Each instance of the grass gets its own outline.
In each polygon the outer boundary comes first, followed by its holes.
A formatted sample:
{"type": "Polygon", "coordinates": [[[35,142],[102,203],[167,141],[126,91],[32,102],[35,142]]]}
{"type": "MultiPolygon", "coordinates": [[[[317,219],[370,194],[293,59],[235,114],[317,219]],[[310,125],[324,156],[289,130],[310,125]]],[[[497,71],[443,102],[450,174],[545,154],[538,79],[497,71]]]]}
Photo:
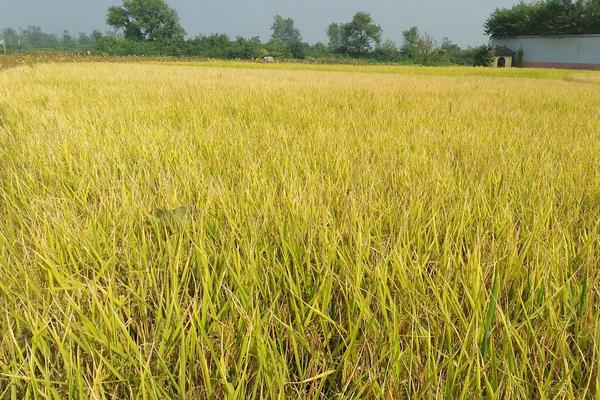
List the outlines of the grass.
{"type": "Polygon", "coordinates": [[[356,399],[449,398],[592,398],[600,394],[600,286],[600,135],[598,74],[560,71],[450,69],[236,64],[98,64],[47,65],[13,68],[0,74],[0,399],[325,398],[356,399]]]}

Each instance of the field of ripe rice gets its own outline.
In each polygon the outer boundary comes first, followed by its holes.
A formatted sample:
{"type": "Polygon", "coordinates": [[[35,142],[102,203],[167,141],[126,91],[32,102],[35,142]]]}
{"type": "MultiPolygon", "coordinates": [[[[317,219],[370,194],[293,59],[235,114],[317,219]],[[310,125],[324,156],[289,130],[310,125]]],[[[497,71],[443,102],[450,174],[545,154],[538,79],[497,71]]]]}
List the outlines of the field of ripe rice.
{"type": "Polygon", "coordinates": [[[578,72],[457,68],[263,66],[237,63],[97,64],[30,65],[0,72],[0,399],[297,399],[471,399],[478,398],[533,399],[592,398],[600,392],[600,74],[578,72]]]}

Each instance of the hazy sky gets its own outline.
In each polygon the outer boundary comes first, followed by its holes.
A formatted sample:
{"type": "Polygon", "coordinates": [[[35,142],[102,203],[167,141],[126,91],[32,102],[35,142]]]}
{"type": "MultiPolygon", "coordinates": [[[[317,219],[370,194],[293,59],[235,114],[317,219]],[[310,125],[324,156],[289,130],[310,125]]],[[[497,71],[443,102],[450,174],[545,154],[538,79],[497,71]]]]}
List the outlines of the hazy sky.
{"type": "MultiPolygon", "coordinates": [[[[270,38],[270,25],[275,14],[293,17],[305,40],[311,42],[326,41],[325,30],[329,23],[348,21],[356,11],[368,11],[384,30],[384,38],[402,42],[402,31],[413,25],[428,32],[437,39],[447,36],[462,45],[476,45],[484,41],[482,23],[496,7],[505,7],[514,4],[518,0],[414,0],[410,1],[396,0],[168,0],[169,4],[177,10],[188,35],[193,36],[198,34],[225,33],[231,36],[259,36],[263,39],[270,38]]],[[[41,26],[44,31],[59,33],[65,28],[76,34],[80,32],[89,32],[97,28],[104,31],[108,29],[105,23],[106,10],[110,5],[119,4],[120,0],[0,0],[0,28],[11,27],[41,26]]]]}

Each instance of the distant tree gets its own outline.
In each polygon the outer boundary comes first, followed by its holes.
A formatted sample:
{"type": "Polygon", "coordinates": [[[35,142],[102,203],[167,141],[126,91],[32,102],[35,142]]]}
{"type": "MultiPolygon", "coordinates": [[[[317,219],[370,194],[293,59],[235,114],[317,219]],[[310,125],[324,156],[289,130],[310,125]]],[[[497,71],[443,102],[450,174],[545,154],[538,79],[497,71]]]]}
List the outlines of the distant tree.
{"type": "Polygon", "coordinates": [[[287,50],[292,57],[296,59],[304,59],[306,56],[307,44],[299,41],[291,43],[287,50]]]}
{"type": "Polygon", "coordinates": [[[217,58],[226,58],[226,53],[231,46],[231,39],[226,34],[213,34],[209,36],[198,36],[188,42],[188,51],[189,55],[200,57],[217,58]]]}
{"type": "Polygon", "coordinates": [[[77,44],[76,42],[71,35],[68,30],[64,30],[63,32],[62,39],[62,44],[65,49],[71,49],[75,48],[77,44]]]}
{"type": "Polygon", "coordinates": [[[491,66],[494,61],[494,54],[492,49],[490,45],[483,45],[475,49],[474,54],[473,66],[491,66]]]}
{"type": "Polygon", "coordinates": [[[94,42],[94,41],[90,35],[83,33],[79,33],[78,44],[80,48],[85,49],[89,49],[93,46],[94,42]]]}
{"type": "Polygon", "coordinates": [[[600,0],[540,0],[530,3],[521,2],[510,8],[496,9],[487,20],[484,25],[485,33],[492,37],[510,37],[524,35],[556,35],[579,34],[600,34],[600,0]]]}
{"type": "Polygon", "coordinates": [[[169,7],[164,0],[123,0],[123,5],[110,7],[107,14],[107,23],[114,28],[123,31],[125,38],[131,40],[163,42],[182,41],[185,34],[185,32],[180,23],[176,11],[169,7]]]}
{"type": "Polygon", "coordinates": [[[403,32],[403,36],[404,40],[401,48],[401,52],[403,56],[407,58],[412,60],[416,60],[417,56],[420,37],[419,29],[414,26],[403,32]]]}
{"type": "Polygon", "coordinates": [[[358,12],[353,18],[351,22],[341,25],[341,39],[343,52],[352,56],[364,56],[372,52],[376,46],[380,43],[381,39],[382,29],[379,25],[375,24],[371,16],[364,12],[358,12]]]}
{"type": "Polygon", "coordinates": [[[461,51],[461,48],[450,39],[448,37],[444,37],[442,40],[442,44],[441,44],[440,48],[448,52],[453,52],[457,53],[461,51]]]}
{"type": "Polygon", "coordinates": [[[464,49],[465,64],[475,66],[492,66],[494,59],[494,54],[492,49],[490,45],[480,45],[482,46],[471,48],[464,49]]]}
{"type": "Polygon", "coordinates": [[[341,24],[333,23],[328,26],[327,33],[329,40],[328,47],[330,51],[335,53],[340,51],[342,47],[342,33],[341,24]]]}
{"type": "Polygon", "coordinates": [[[14,29],[10,28],[7,28],[2,31],[1,35],[5,42],[7,48],[16,48],[18,45],[19,40],[18,39],[18,34],[14,29]]]}
{"type": "Polygon", "coordinates": [[[21,32],[21,36],[20,38],[22,47],[26,49],[28,48],[43,49],[57,49],[61,47],[59,40],[56,35],[50,34],[43,32],[41,28],[37,26],[30,26],[21,32]]]}
{"type": "Polygon", "coordinates": [[[214,34],[209,36],[199,36],[187,42],[187,54],[192,56],[201,57],[231,59],[254,59],[263,55],[263,49],[259,38],[255,37],[248,39],[241,37],[231,40],[230,37],[224,34],[214,34]]]}
{"type": "Polygon", "coordinates": [[[325,57],[329,55],[330,53],[328,47],[324,43],[318,42],[317,42],[310,48],[308,52],[311,57],[325,57]]]}
{"type": "Polygon", "coordinates": [[[302,43],[302,37],[299,29],[295,28],[295,21],[291,18],[285,18],[280,15],[274,16],[274,21],[272,25],[272,37],[271,39],[273,46],[279,49],[288,56],[292,56],[296,58],[304,58],[304,53],[302,43]]]}
{"type": "Polygon", "coordinates": [[[375,58],[381,61],[389,62],[393,62],[398,60],[400,55],[397,47],[395,42],[391,40],[386,40],[379,45],[375,50],[375,58]]]}
{"type": "Polygon", "coordinates": [[[255,59],[261,56],[261,43],[259,38],[255,37],[248,39],[241,37],[237,37],[230,47],[226,55],[227,58],[236,59],[255,59]]]}
{"type": "Polygon", "coordinates": [[[443,37],[442,43],[440,47],[441,57],[444,63],[447,63],[459,65],[469,65],[465,56],[465,51],[459,46],[446,37],[443,37]]]}
{"type": "Polygon", "coordinates": [[[428,33],[424,33],[420,35],[417,47],[416,61],[423,65],[436,65],[440,63],[441,53],[436,41],[428,33]]]}
{"type": "Polygon", "coordinates": [[[428,34],[419,32],[418,27],[412,27],[408,30],[403,32],[404,40],[401,50],[402,55],[416,63],[424,65],[437,65],[443,62],[443,57],[445,53],[438,45],[436,41],[428,34]]]}
{"type": "Polygon", "coordinates": [[[93,31],[91,35],[91,40],[95,43],[103,37],[103,36],[102,32],[96,29],[96,30],[93,31]]]}

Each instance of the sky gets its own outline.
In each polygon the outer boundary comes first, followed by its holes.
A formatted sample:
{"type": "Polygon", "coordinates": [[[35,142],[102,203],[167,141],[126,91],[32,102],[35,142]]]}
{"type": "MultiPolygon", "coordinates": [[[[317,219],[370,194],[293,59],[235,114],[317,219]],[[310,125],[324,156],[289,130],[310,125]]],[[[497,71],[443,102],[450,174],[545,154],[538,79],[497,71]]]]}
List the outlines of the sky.
{"type": "MultiPolygon", "coordinates": [[[[199,34],[225,33],[231,36],[260,36],[264,41],[270,37],[270,28],[274,15],[280,14],[294,19],[305,40],[311,43],[328,41],[325,31],[330,22],[348,22],[357,11],[368,11],[384,30],[383,38],[402,43],[402,32],[413,25],[430,34],[439,41],[445,36],[462,46],[478,45],[488,40],[483,34],[483,22],[495,8],[514,5],[518,0],[304,0],[167,0],[170,6],[176,9],[189,36],[195,36],[199,34]]],[[[120,4],[120,0],[0,0],[0,29],[8,27],[18,28],[35,25],[50,33],[61,33],[66,28],[73,34],[84,32],[88,33],[95,29],[110,30],[105,22],[107,7],[120,4]]]]}

